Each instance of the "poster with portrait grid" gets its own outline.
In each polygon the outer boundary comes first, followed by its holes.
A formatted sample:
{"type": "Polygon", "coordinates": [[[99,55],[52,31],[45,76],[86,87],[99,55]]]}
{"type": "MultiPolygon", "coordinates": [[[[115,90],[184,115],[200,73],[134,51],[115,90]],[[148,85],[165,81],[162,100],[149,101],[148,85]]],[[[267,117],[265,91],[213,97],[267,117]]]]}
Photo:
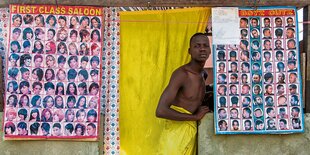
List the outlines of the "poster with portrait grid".
{"type": "Polygon", "coordinates": [[[4,120],[3,124],[4,138],[8,140],[49,139],[98,140],[100,108],[101,66],[102,49],[103,9],[98,7],[72,6],[36,5],[10,5],[10,32],[6,57],[7,62],[6,77],[4,120]]]}
{"type": "Polygon", "coordinates": [[[215,53],[213,58],[215,79],[214,84],[215,110],[214,114],[215,120],[215,130],[216,134],[282,134],[304,132],[304,122],[302,104],[302,82],[300,66],[299,46],[297,20],[297,12],[295,7],[260,7],[255,10],[252,8],[239,8],[239,21],[240,25],[239,29],[240,35],[240,45],[213,45],[213,50],[215,53]]]}

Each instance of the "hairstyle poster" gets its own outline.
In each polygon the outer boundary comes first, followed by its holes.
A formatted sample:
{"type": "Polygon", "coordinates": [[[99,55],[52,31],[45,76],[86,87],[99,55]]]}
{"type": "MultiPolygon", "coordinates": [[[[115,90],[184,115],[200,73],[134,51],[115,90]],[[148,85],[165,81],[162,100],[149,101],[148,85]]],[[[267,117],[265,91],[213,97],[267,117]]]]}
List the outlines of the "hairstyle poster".
{"type": "Polygon", "coordinates": [[[13,140],[42,139],[62,139],[85,140],[97,140],[98,136],[100,109],[100,100],[102,43],[103,9],[98,7],[70,6],[38,5],[10,5],[10,32],[6,57],[7,62],[6,77],[4,120],[4,138],[13,140]]]}
{"type": "Polygon", "coordinates": [[[239,32],[240,34],[239,45],[213,45],[213,51],[216,52],[213,57],[215,82],[214,84],[215,108],[215,126],[216,134],[282,134],[304,132],[304,122],[302,104],[302,82],[300,64],[298,33],[296,8],[292,7],[262,7],[255,10],[244,8],[239,8],[239,32]]]}

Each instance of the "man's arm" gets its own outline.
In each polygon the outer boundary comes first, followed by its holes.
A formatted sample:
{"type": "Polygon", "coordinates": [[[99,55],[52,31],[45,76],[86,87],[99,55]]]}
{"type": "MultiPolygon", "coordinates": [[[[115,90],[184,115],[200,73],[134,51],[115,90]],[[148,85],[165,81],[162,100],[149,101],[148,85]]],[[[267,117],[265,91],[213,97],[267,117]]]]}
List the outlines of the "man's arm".
{"type": "Polygon", "coordinates": [[[202,118],[209,110],[210,109],[206,106],[200,106],[195,114],[192,115],[178,112],[170,108],[170,107],[175,99],[177,94],[179,90],[182,86],[182,84],[186,78],[186,75],[179,70],[176,70],[172,75],[170,81],[168,85],[165,89],[159,101],[156,111],[156,116],[162,118],[173,120],[182,121],[194,121],[202,119],[202,118]]]}

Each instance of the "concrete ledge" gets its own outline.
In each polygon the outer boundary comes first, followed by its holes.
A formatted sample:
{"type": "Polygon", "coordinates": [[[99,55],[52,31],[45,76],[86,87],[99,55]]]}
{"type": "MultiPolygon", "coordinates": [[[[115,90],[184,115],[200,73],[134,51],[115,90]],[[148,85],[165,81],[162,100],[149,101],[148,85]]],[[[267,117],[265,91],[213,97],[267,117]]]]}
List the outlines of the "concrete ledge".
{"type": "Polygon", "coordinates": [[[95,155],[102,154],[102,148],[99,148],[104,145],[102,141],[103,139],[101,135],[99,141],[92,142],[88,142],[66,141],[50,141],[44,140],[36,141],[32,140],[28,141],[23,140],[19,141],[11,141],[13,140],[7,141],[3,141],[2,121],[3,117],[2,118],[3,112],[0,113],[1,122],[0,127],[1,129],[0,134],[1,138],[0,143],[0,155],[21,155],[19,154],[26,155],[80,155],[95,155]]]}
{"type": "Polygon", "coordinates": [[[247,154],[264,155],[268,154],[269,155],[290,155],[294,154],[303,155],[309,155],[310,149],[310,135],[309,131],[310,127],[310,114],[305,114],[305,133],[301,134],[275,135],[215,135],[214,128],[213,117],[213,113],[208,113],[201,121],[201,123],[198,128],[198,155],[228,154],[233,155],[247,154]]]}

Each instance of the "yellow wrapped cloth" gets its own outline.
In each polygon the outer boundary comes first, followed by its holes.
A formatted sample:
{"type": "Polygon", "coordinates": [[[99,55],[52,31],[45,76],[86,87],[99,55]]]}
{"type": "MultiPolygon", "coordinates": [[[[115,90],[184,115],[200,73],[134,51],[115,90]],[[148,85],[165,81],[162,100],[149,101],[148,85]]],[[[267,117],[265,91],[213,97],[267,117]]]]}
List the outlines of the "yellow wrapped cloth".
{"type": "MultiPolygon", "coordinates": [[[[159,154],[162,155],[195,155],[196,153],[196,141],[197,125],[196,121],[181,121],[165,120],[165,126],[160,138],[159,154]]],[[[183,108],[172,105],[170,108],[182,113],[191,114],[193,114],[192,113],[183,108]]]]}

